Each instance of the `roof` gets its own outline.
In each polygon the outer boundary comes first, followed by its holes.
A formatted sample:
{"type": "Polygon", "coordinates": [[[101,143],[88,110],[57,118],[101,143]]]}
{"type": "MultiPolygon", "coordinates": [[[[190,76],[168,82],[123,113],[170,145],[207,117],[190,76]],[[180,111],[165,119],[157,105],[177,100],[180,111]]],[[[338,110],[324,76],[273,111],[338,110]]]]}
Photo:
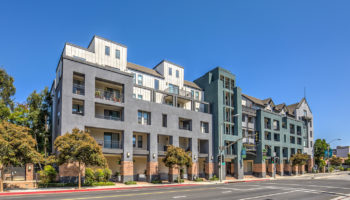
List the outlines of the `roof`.
{"type": "Polygon", "coordinates": [[[294,115],[294,110],[298,107],[299,103],[295,103],[295,104],[288,105],[287,108],[287,113],[290,115],[294,115]]]}
{"type": "Polygon", "coordinates": [[[184,85],[194,88],[199,90],[203,90],[195,83],[190,81],[184,80],[184,85]]]}
{"type": "Polygon", "coordinates": [[[280,104],[279,104],[275,106],[275,108],[276,110],[281,111],[285,106],[286,108],[286,104],[284,103],[280,104]]]}
{"type": "Polygon", "coordinates": [[[264,100],[259,99],[248,95],[242,93],[242,97],[243,96],[248,99],[252,101],[254,103],[259,105],[264,106],[265,104],[264,100]]]}
{"type": "Polygon", "coordinates": [[[161,78],[165,78],[162,75],[155,70],[139,65],[129,62],[127,64],[127,68],[129,68],[129,69],[138,71],[151,75],[161,78]]]}

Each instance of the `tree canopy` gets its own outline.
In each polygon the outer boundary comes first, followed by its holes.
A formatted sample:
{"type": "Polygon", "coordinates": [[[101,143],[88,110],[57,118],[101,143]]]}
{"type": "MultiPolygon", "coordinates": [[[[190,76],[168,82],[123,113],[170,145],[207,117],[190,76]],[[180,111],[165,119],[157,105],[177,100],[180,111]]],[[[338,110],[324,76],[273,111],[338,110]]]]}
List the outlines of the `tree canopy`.
{"type": "Polygon", "coordinates": [[[334,157],[330,158],[330,160],[329,160],[331,164],[332,165],[336,166],[340,166],[342,163],[342,159],[340,157],[332,156],[334,157]]]}
{"type": "Polygon", "coordinates": [[[296,153],[298,154],[293,154],[295,155],[291,156],[290,161],[291,161],[293,166],[298,165],[305,165],[308,160],[309,160],[309,156],[306,154],[296,153]]]}
{"type": "Polygon", "coordinates": [[[0,68],[0,103],[2,103],[12,108],[13,104],[12,96],[15,94],[16,90],[13,84],[14,80],[10,75],[8,75],[6,71],[2,68],[0,68]]]}
{"type": "MultiPolygon", "coordinates": [[[[29,129],[26,127],[17,125],[4,121],[0,122],[0,171],[2,172],[3,168],[7,166],[22,166],[28,163],[38,163],[42,158],[41,154],[37,152],[35,148],[36,146],[36,142],[29,133],[29,129]]],[[[1,182],[0,185],[0,191],[3,191],[2,177],[0,177],[1,182]]]]}
{"type": "Polygon", "coordinates": [[[72,133],[67,133],[64,135],[60,136],[55,140],[54,145],[57,152],[58,152],[57,159],[58,164],[73,163],[79,163],[79,189],[81,186],[81,180],[80,178],[81,174],[81,170],[80,165],[83,164],[86,166],[99,166],[103,167],[107,166],[105,157],[103,155],[101,147],[97,143],[94,138],[89,135],[89,134],[76,128],[72,130],[72,133]]]}
{"type": "MultiPolygon", "coordinates": [[[[190,157],[191,152],[187,152],[183,149],[179,147],[176,147],[172,145],[169,145],[166,153],[165,158],[163,158],[163,161],[167,167],[172,168],[177,166],[179,171],[179,175],[180,175],[180,167],[186,166],[188,167],[192,166],[192,160],[191,155],[190,157]]],[[[179,177],[178,175],[178,183],[180,183],[179,177]]]]}
{"type": "Polygon", "coordinates": [[[314,147],[314,151],[315,163],[319,166],[321,167],[323,164],[321,160],[323,160],[320,158],[323,158],[326,150],[328,149],[329,145],[325,140],[326,139],[317,139],[315,142],[314,147]]]}

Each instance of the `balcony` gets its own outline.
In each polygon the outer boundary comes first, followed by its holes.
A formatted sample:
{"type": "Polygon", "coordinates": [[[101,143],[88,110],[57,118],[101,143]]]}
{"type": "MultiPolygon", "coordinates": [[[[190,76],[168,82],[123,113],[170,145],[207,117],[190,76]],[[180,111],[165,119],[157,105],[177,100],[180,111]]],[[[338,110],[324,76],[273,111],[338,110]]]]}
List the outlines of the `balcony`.
{"type": "Polygon", "coordinates": [[[109,101],[116,102],[124,102],[124,99],[122,93],[121,95],[121,91],[112,91],[114,92],[103,90],[105,89],[97,88],[95,90],[95,98],[97,98],[109,101]]]}
{"type": "Polygon", "coordinates": [[[123,136],[123,132],[118,130],[107,129],[101,128],[85,127],[85,131],[91,135],[102,148],[103,153],[117,154],[121,154],[123,151],[123,144],[122,140],[123,136]]]}
{"type": "Polygon", "coordinates": [[[250,114],[251,115],[256,116],[256,110],[250,107],[246,106],[243,106],[242,104],[242,112],[246,114],[250,114]]]}
{"type": "Polygon", "coordinates": [[[192,120],[188,119],[179,118],[179,129],[184,130],[192,131],[192,120]]]}
{"type": "Polygon", "coordinates": [[[97,143],[101,146],[106,149],[123,149],[122,142],[123,141],[119,141],[103,140],[96,140],[97,143]]]}
{"type": "Polygon", "coordinates": [[[166,150],[167,152],[168,145],[170,145],[171,137],[172,136],[162,135],[158,135],[158,154],[161,155],[165,155],[166,150]]]}
{"type": "Polygon", "coordinates": [[[123,111],[124,111],[123,107],[113,106],[97,103],[95,103],[95,118],[108,120],[119,121],[123,121],[123,115],[124,115],[123,111]]]}
{"type": "Polygon", "coordinates": [[[122,121],[122,119],[123,118],[114,116],[108,115],[95,115],[96,118],[104,119],[109,120],[122,121]]]}
{"type": "Polygon", "coordinates": [[[81,84],[73,84],[73,94],[84,95],[85,95],[85,86],[81,84]]]}
{"type": "Polygon", "coordinates": [[[139,133],[135,132],[134,134],[133,132],[133,154],[136,155],[147,155],[149,154],[148,145],[148,134],[143,133],[139,133]]]}
{"type": "Polygon", "coordinates": [[[192,150],[191,145],[191,139],[189,138],[183,137],[179,137],[179,147],[185,150],[186,151],[190,151],[192,150]]]}

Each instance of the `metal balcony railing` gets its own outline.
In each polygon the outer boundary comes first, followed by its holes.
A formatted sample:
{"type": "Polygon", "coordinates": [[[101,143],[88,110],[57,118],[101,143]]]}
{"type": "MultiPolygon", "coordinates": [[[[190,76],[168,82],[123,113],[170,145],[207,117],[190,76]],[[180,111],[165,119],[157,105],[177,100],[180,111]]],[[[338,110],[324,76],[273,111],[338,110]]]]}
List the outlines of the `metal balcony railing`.
{"type": "Polygon", "coordinates": [[[104,115],[95,115],[96,119],[97,118],[109,120],[121,121],[122,120],[121,117],[108,116],[104,115]]]}
{"type": "Polygon", "coordinates": [[[124,100],[122,92],[110,92],[102,89],[96,88],[95,93],[95,97],[98,98],[110,101],[117,102],[123,102],[124,100]]]}
{"type": "Polygon", "coordinates": [[[167,151],[167,145],[169,144],[158,144],[158,151],[167,151]]]}
{"type": "Polygon", "coordinates": [[[98,144],[104,148],[111,149],[121,149],[123,148],[122,143],[122,141],[118,141],[104,140],[96,140],[98,144]]]}
{"type": "Polygon", "coordinates": [[[73,84],[73,93],[75,94],[84,95],[85,93],[85,86],[83,85],[77,84],[73,84]]]}

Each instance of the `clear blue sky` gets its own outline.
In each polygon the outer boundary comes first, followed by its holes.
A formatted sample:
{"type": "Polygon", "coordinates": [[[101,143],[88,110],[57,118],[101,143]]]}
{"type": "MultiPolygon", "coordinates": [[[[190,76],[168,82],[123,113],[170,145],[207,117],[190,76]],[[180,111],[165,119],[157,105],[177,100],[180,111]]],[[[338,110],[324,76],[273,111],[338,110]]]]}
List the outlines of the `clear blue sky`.
{"type": "Polygon", "coordinates": [[[21,102],[34,90],[40,90],[46,86],[50,86],[53,80],[56,66],[65,42],[69,42],[86,47],[94,34],[128,45],[128,60],[151,68],[162,59],[167,59],[185,67],[185,79],[193,80],[216,66],[221,66],[236,74],[238,84],[245,93],[260,98],[272,97],[275,103],[295,103],[302,98],[306,86],[307,97],[313,113],[316,138],[325,138],[329,140],[336,138],[343,139],[334,145],[350,145],[350,120],[349,116],[350,82],[350,1],[345,0],[329,1],[318,0],[262,1],[163,1],[54,1],[1,1],[0,22],[0,63],[15,79],[15,85],[17,89],[16,100],[21,102]]]}

